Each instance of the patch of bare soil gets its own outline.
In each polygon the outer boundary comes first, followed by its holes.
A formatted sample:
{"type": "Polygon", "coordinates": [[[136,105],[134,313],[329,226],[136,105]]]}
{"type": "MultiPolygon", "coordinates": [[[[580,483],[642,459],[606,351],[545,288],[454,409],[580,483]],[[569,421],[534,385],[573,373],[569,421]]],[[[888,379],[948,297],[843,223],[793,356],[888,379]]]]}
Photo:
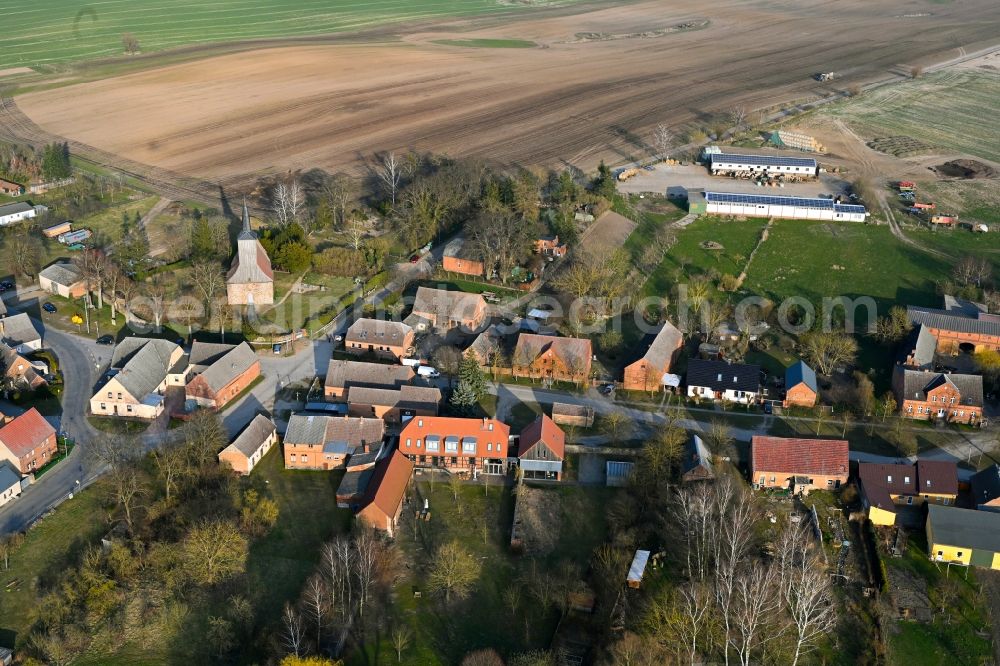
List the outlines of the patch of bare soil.
{"type": "Polygon", "coordinates": [[[1000,34],[1000,17],[994,0],[962,0],[923,20],[927,29],[910,39],[884,39],[900,29],[893,15],[906,11],[912,0],[820,0],[808,3],[787,0],[643,1],[632,3],[588,3],[575,8],[505,19],[503,34],[549,46],[541,49],[446,49],[427,42],[427,38],[496,37],[496,26],[481,20],[450,20],[433,33],[424,25],[390,43],[263,48],[18,96],[17,105],[36,123],[49,132],[143,164],[227,185],[254,179],[260,173],[312,168],[364,172],[365,160],[380,150],[415,150],[484,158],[498,163],[593,169],[601,159],[614,163],[647,157],[654,151],[647,138],[658,123],[666,122],[680,132],[736,105],[757,108],[827,96],[830,86],[812,80],[809,73],[833,69],[844,74],[841,85],[885,77],[899,63],[950,58],[957,43],[980,44],[1000,34]],[[710,23],[702,29],[675,32],[667,39],[617,39],[569,44],[578,33],[629,35],[693,22],[693,16],[710,23]]]}
{"type": "Polygon", "coordinates": [[[661,37],[675,33],[706,28],[711,22],[707,20],[695,20],[678,24],[664,29],[648,30],[640,32],[620,33],[594,32],[576,32],[576,39],[569,43],[600,41],[608,41],[624,39],[649,39],[661,37]]]}
{"type": "Polygon", "coordinates": [[[990,166],[976,160],[968,159],[956,159],[931,168],[937,174],[945,177],[970,179],[983,178],[991,178],[997,175],[996,170],[990,166]]]}
{"type": "Polygon", "coordinates": [[[890,136],[886,137],[878,137],[869,141],[867,145],[874,150],[883,153],[899,157],[905,157],[927,153],[935,150],[934,146],[909,136],[890,136]]]}
{"type": "Polygon", "coordinates": [[[531,555],[546,555],[554,550],[560,533],[562,512],[559,493],[522,485],[518,487],[516,515],[517,522],[515,526],[521,539],[523,553],[531,555]]]}

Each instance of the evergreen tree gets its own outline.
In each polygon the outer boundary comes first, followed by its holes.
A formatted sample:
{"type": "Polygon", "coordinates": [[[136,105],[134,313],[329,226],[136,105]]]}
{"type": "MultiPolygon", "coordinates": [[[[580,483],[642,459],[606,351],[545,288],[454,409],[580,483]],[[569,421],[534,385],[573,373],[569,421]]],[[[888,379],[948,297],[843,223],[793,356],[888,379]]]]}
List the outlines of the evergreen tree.
{"type": "Polygon", "coordinates": [[[475,392],[468,382],[461,380],[452,394],[450,403],[460,415],[467,416],[472,414],[478,402],[475,392]]]}
{"type": "Polygon", "coordinates": [[[459,366],[459,388],[464,384],[474,397],[477,403],[487,392],[487,380],[475,356],[470,354],[463,357],[459,366]]]}
{"type": "Polygon", "coordinates": [[[616,192],[615,178],[610,169],[602,160],[599,165],[598,170],[598,174],[592,184],[592,189],[594,193],[610,200],[616,192]]]}
{"type": "Polygon", "coordinates": [[[192,221],[191,234],[191,251],[192,257],[196,259],[213,258],[216,254],[216,246],[214,236],[208,219],[199,215],[192,221]]]}

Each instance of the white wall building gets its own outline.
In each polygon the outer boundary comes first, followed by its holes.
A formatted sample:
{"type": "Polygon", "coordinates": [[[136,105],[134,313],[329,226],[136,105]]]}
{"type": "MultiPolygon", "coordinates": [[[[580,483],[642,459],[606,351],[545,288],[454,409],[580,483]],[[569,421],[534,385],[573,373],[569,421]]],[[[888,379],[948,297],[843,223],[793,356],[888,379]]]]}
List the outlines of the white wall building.
{"type": "Polygon", "coordinates": [[[833,199],[709,192],[698,190],[688,190],[689,211],[694,214],[712,214],[751,217],[864,222],[869,214],[863,205],[837,203],[833,199]]]}
{"type": "Polygon", "coordinates": [[[23,202],[0,205],[0,226],[4,226],[30,219],[35,217],[37,213],[36,207],[23,202]]]}
{"type": "Polygon", "coordinates": [[[709,166],[713,175],[717,175],[744,172],[773,175],[782,174],[814,177],[818,175],[818,166],[816,160],[812,158],[805,158],[763,155],[746,155],[726,153],[714,153],[708,155],[709,166]]]}

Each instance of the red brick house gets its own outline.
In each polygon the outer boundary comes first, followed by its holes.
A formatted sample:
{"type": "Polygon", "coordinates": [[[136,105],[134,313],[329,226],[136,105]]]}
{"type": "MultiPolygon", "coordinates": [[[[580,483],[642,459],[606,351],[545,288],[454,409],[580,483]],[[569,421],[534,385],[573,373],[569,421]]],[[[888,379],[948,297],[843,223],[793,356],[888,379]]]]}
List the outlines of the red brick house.
{"type": "Polygon", "coordinates": [[[983,394],[982,376],[974,375],[937,373],[897,368],[893,380],[901,415],[907,418],[923,420],[935,420],[973,425],[982,422],[983,394]]]}
{"type": "Polygon", "coordinates": [[[814,489],[835,489],[847,483],[849,472],[849,446],[846,440],[787,438],[763,436],[753,436],[751,443],[750,481],[755,489],[790,489],[794,492],[805,494],[814,489]]]}
{"type": "Polygon", "coordinates": [[[816,403],[819,394],[817,378],[814,370],[801,360],[787,368],[785,375],[785,397],[783,403],[785,407],[792,406],[813,407],[816,403]]]}
{"type": "Polygon", "coordinates": [[[219,410],[238,395],[260,375],[260,363],[256,354],[246,342],[236,345],[216,344],[195,341],[189,358],[188,379],[185,388],[186,399],[195,401],[199,406],[219,410]]]}
{"type": "Polygon", "coordinates": [[[396,389],[373,388],[356,386],[348,389],[347,398],[350,415],[379,418],[391,423],[396,423],[417,416],[437,416],[442,393],[435,387],[407,386],[396,389]]]}
{"type": "Polygon", "coordinates": [[[676,358],[683,346],[683,334],[671,322],[665,322],[650,345],[643,357],[624,368],[623,388],[627,390],[642,391],[658,391],[663,389],[663,376],[669,372],[676,358]]]}
{"type": "Polygon", "coordinates": [[[398,360],[406,356],[414,341],[414,332],[412,328],[404,323],[391,321],[367,318],[360,318],[353,323],[347,331],[344,340],[346,350],[351,353],[362,354],[368,352],[381,356],[393,357],[398,360]]]}
{"type": "Polygon", "coordinates": [[[456,238],[447,244],[443,250],[442,267],[445,271],[456,273],[481,277],[485,274],[485,265],[481,257],[470,248],[468,243],[463,238],[456,238]]]}
{"type": "Polygon", "coordinates": [[[417,290],[410,315],[405,322],[419,330],[430,329],[441,331],[460,329],[470,332],[478,330],[486,322],[487,304],[482,295],[457,291],[430,288],[421,286],[417,290]]]}
{"type": "Polygon", "coordinates": [[[560,480],[565,453],[565,433],[548,416],[542,414],[522,430],[519,439],[518,453],[519,465],[526,479],[560,480]]]}
{"type": "Polygon", "coordinates": [[[242,475],[248,475],[260,461],[277,442],[277,432],[273,421],[263,414],[258,414],[223,451],[218,454],[219,463],[228,465],[236,472],[242,475]]]}
{"type": "Polygon", "coordinates": [[[987,349],[1000,351],[1000,315],[986,313],[984,306],[960,299],[945,297],[945,309],[938,309],[908,306],[907,311],[908,319],[914,328],[924,326],[936,342],[936,352],[952,354],[962,351],[971,353],[987,349]]]}
{"type": "Polygon", "coordinates": [[[565,243],[560,243],[558,235],[551,236],[542,236],[535,241],[534,251],[544,256],[557,258],[565,256],[567,252],[567,247],[565,243]]]}
{"type": "Polygon", "coordinates": [[[6,459],[23,475],[29,474],[50,462],[57,452],[56,431],[34,407],[23,414],[15,418],[0,429],[0,459],[6,459]]]}
{"type": "Polygon", "coordinates": [[[418,417],[409,420],[403,428],[399,437],[399,450],[418,466],[441,468],[463,474],[505,474],[510,436],[509,426],[495,419],[456,418],[452,417],[418,417]]]}
{"type": "Polygon", "coordinates": [[[328,470],[342,467],[349,456],[356,451],[380,447],[385,434],[385,422],[380,419],[321,415],[295,414],[290,417],[283,441],[285,469],[301,469],[328,470]]]}
{"type": "Polygon", "coordinates": [[[591,341],[586,338],[555,337],[521,332],[514,350],[512,361],[513,376],[522,377],[580,382],[587,380],[590,376],[593,351],[591,341]]]}
{"type": "Polygon", "coordinates": [[[412,461],[395,449],[390,455],[378,462],[368,483],[365,495],[357,514],[359,521],[373,528],[386,532],[390,537],[394,536],[401,513],[406,491],[414,465],[412,461]]]}

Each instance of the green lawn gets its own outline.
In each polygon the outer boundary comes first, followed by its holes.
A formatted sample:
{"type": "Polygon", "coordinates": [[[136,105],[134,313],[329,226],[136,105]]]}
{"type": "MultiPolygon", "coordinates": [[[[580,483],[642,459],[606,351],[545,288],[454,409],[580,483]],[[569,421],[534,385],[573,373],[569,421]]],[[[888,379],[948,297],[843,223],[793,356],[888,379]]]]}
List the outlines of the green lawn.
{"type": "Polygon", "coordinates": [[[12,646],[22,644],[35,617],[36,598],[35,591],[39,586],[52,582],[59,576],[67,563],[75,559],[86,545],[93,543],[108,530],[103,499],[103,487],[100,482],[94,486],[76,494],[74,498],[65,502],[52,514],[45,518],[27,533],[23,546],[11,557],[9,570],[0,573],[0,618],[0,645],[12,646]],[[8,589],[7,585],[14,581],[18,583],[8,589]]]}
{"type": "Polygon", "coordinates": [[[922,533],[910,535],[907,551],[902,558],[885,557],[883,561],[889,569],[905,569],[926,581],[935,617],[930,624],[911,621],[898,621],[894,629],[889,631],[889,665],[906,666],[930,664],[972,664],[991,663],[992,652],[989,639],[978,635],[979,630],[988,632],[988,622],[984,611],[977,599],[976,569],[969,569],[967,579],[963,567],[953,567],[949,573],[946,567],[938,568],[926,557],[926,542],[922,533]],[[946,576],[958,587],[958,599],[946,605],[946,612],[941,614],[936,603],[936,594],[946,576]]]}
{"type": "Polygon", "coordinates": [[[686,226],[679,234],[677,241],[656,270],[650,276],[644,287],[645,295],[667,295],[677,280],[698,276],[737,275],[741,272],[751,252],[756,245],[766,221],[757,219],[742,221],[733,218],[703,217],[686,226]],[[708,240],[723,245],[723,250],[705,249],[700,245],[708,240]]]}
{"type": "MultiPolygon", "coordinates": [[[[949,275],[950,265],[946,261],[905,245],[895,238],[888,227],[848,223],[811,222],[796,220],[780,220],[775,222],[755,257],[743,289],[766,297],[777,303],[790,296],[803,297],[818,305],[822,298],[871,296],[882,313],[894,304],[937,305],[941,299],[936,295],[934,280],[949,275]]],[[[868,319],[865,309],[857,310],[857,325],[864,325],[868,319]]]]}
{"type": "MultiPolygon", "coordinates": [[[[145,53],[183,45],[281,36],[310,35],[365,29],[388,23],[406,23],[438,17],[455,17],[509,13],[515,10],[510,4],[487,0],[387,0],[378,3],[360,2],[356,0],[276,0],[264,4],[250,0],[226,0],[210,3],[190,3],[181,10],[170,0],[111,0],[97,4],[70,5],[63,0],[40,0],[32,3],[21,3],[4,15],[5,38],[0,44],[0,68],[43,65],[123,55],[122,33],[133,33],[145,53]]],[[[564,4],[573,0],[559,0],[545,5],[564,4]]]]}
{"type": "Polygon", "coordinates": [[[73,230],[88,228],[98,237],[103,236],[107,242],[114,243],[120,240],[123,234],[123,215],[127,215],[129,220],[133,221],[137,213],[141,216],[145,215],[160,198],[156,196],[144,196],[144,197],[113,205],[98,212],[73,221],[73,230]]]}
{"type": "Polygon", "coordinates": [[[451,39],[433,40],[432,43],[440,45],[476,48],[533,48],[537,46],[535,42],[517,39],[481,38],[475,38],[473,39],[451,39]]]}
{"type": "Polygon", "coordinates": [[[843,119],[867,139],[892,136],[908,136],[938,147],[965,153],[996,161],[1000,156],[1000,73],[981,69],[951,70],[929,74],[918,79],[882,87],[853,98],[824,107],[823,114],[843,119]]]}

